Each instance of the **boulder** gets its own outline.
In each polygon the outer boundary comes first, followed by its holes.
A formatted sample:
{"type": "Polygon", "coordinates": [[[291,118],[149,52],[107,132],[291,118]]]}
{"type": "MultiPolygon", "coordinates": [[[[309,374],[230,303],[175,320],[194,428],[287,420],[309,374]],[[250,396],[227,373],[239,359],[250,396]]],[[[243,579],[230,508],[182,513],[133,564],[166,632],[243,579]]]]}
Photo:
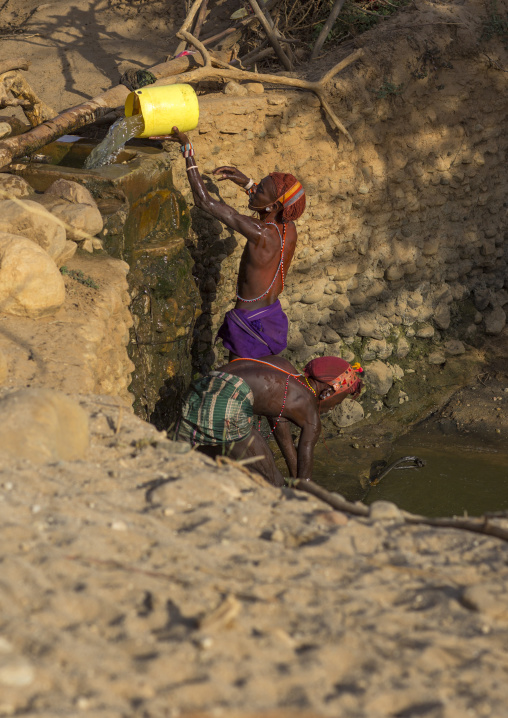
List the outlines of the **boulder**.
{"type": "Polygon", "coordinates": [[[50,209],[50,213],[66,224],[67,238],[74,241],[83,241],[99,233],[103,228],[103,219],[97,207],[86,204],[75,204],[64,202],[52,205],[50,209]]]}
{"type": "Polygon", "coordinates": [[[376,360],[368,365],[365,370],[366,372],[366,381],[373,393],[382,396],[388,393],[393,383],[393,371],[391,367],[379,360],[376,360]]]}
{"type": "Polygon", "coordinates": [[[360,336],[372,338],[378,340],[383,340],[383,335],[376,320],[372,318],[367,314],[361,314],[357,316],[358,322],[358,335],[360,336]]]}
{"type": "Polygon", "coordinates": [[[33,193],[33,191],[29,184],[22,178],[18,176],[5,173],[0,173],[0,199],[9,199],[13,197],[19,198],[26,197],[33,193]]]}
{"type": "Polygon", "coordinates": [[[323,326],[321,336],[321,341],[322,341],[328,344],[335,344],[340,343],[341,339],[338,333],[332,328],[328,326],[323,326]]]}
{"type": "Polygon", "coordinates": [[[85,204],[93,207],[97,207],[95,200],[87,188],[78,183],[61,178],[53,183],[44,193],[44,197],[59,198],[75,204],[85,204]]]}
{"type": "Polygon", "coordinates": [[[35,318],[53,314],[61,307],[65,299],[65,287],[63,278],[51,257],[42,248],[26,237],[0,232],[0,311],[10,314],[35,318]]]}
{"type": "Polygon", "coordinates": [[[37,202],[24,199],[6,200],[0,202],[0,232],[23,236],[40,246],[53,258],[57,257],[62,251],[65,245],[66,234],[61,222],[37,202]]]}
{"type": "Polygon", "coordinates": [[[9,393],[0,400],[0,456],[16,460],[27,459],[34,463],[39,464],[56,461],[70,461],[84,458],[89,444],[88,416],[78,403],[61,393],[53,390],[29,388],[9,393]]]}

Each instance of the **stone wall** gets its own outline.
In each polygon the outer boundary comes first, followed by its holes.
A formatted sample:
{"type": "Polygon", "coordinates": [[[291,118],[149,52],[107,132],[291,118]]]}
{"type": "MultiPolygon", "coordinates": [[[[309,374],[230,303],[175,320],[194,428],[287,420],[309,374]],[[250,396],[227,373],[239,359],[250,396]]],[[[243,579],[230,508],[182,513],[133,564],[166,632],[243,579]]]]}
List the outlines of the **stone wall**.
{"type": "MultiPolygon", "coordinates": [[[[374,50],[331,87],[334,109],[350,131],[354,144],[330,128],[314,94],[263,89],[261,85],[227,85],[224,94],[202,98],[199,128],[192,135],[199,167],[204,175],[223,163],[238,166],[257,181],[271,171],[293,172],[306,188],[307,209],[298,223],[298,246],[281,300],[290,322],[288,357],[300,364],[317,355],[338,353],[348,360],[396,362],[422,354],[438,364],[469,345],[481,345],[483,335],[500,333],[506,324],[508,239],[506,161],[508,138],[506,133],[507,77],[472,48],[476,25],[463,42],[447,28],[433,36],[433,63],[422,73],[424,55],[391,37],[377,45],[387,61],[382,71],[376,64],[379,59],[374,50]]],[[[233,306],[238,263],[245,240],[194,208],[192,209],[196,271],[204,304],[198,327],[202,369],[213,361],[209,341],[215,334],[225,311],[233,306]]],[[[246,197],[237,186],[227,182],[215,183],[210,176],[210,193],[246,213],[246,197]]],[[[192,206],[183,161],[174,159],[175,182],[192,206]]],[[[508,66],[508,54],[500,43],[488,50],[508,66]]],[[[427,41],[421,36],[420,50],[427,41]]]]}

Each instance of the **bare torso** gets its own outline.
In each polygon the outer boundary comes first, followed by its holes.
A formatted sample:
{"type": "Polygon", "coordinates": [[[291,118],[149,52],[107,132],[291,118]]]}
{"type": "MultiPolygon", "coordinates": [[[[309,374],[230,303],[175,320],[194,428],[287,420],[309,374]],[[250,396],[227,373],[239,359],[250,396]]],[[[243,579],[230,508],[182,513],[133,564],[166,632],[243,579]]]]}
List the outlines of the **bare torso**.
{"type": "Polygon", "coordinates": [[[258,244],[247,242],[241,258],[238,279],[237,292],[240,298],[237,297],[236,308],[251,310],[267,306],[274,303],[283,289],[283,276],[285,281],[296,247],[297,235],[295,226],[293,222],[289,222],[285,226],[286,235],[284,240],[283,261],[279,269],[279,265],[281,258],[281,236],[284,237],[284,225],[277,222],[277,227],[269,224],[270,230],[268,238],[264,237],[258,244]],[[247,299],[251,300],[258,297],[257,301],[242,301],[247,299]]]}

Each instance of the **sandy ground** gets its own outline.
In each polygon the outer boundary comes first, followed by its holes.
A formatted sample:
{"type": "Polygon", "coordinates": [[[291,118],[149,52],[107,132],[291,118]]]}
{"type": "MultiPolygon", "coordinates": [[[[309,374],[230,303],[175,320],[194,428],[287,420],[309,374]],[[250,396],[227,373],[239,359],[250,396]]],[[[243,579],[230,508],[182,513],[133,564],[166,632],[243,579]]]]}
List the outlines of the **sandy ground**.
{"type": "MultiPolygon", "coordinates": [[[[505,645],[508,620],[506,542],[463,531],[405,525],[395,507],[366,519],[349,518],[304,494],[262,486],[235,465],[222,468],[195,453],[174,454],[174,444],[107,398],[92,397],[80,400],[90,416],[92,444],[88,460],[35,467],[22,461],[3,468],[0,474],[0,511],[2,530],[0,589],[0,715],[178,716],[205,708],[212,716],[243,716],[277,707],[297,716],[304,709],[314,716],[425,716],[433,718],[504,715],[508,689],[505,645]]],[[[496,522],[508,529],[506,518],[496,522]]]]}

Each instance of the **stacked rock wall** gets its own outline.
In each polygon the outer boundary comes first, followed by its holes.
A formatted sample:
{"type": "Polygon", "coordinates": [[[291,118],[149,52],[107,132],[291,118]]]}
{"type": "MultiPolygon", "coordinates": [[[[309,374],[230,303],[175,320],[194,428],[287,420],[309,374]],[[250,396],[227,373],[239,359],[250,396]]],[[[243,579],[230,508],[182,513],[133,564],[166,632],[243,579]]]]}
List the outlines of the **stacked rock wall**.
{"type": "MultiPolygon", "coordinates": [[[[421,71],[425,37],[415,52],[405,37],[383,41],[377,48],[387,61],[382,71],[376,65],[375,49],[330,88],[335,112],[343,119],[355,143],[331,130],[314,95],[303,92],[264,91],[260,85],[227,85],[225,94],[203,98],[200,123],[193,140],[200,169],[205,175],[221,164],[235,165],[257,181],[271,171],[293,172],[306,188],[307,208],[297,225],[299,235],[297,249],[281,300],[290,322],[288,357],[300,363],[318,354],[337,353],[348,359],[399,361],[411,353],[431,355],[452,339],[480,345],[484,334],[499,334],[506,324],[508,243],[506,158],[507,75],[488,63],[472,42],[480,26],[473,26],[460,49],[460,39],[448,33],[433,36],[434,48],[426,73],[421,71]]],[[[203,315],[198,319],[202,368],[213,360],[208,341],[214,336],[225,312],[233,306],[239,260],[245,240],[198,210],[192,210],[197,275],[203,299],[203,315]]],[[[233,183],[217,182],[210,176],[209,191],[246,214],[246,195],[233,183]]],[[[183,161],[175,160],[175,181],[192,205],[183,161]]],[[[508,55],[500,43],[488,51],[508,64],[508,55]]],[[[451,353],[458,353],[457,344],[451,344],[451,353]]]]}

